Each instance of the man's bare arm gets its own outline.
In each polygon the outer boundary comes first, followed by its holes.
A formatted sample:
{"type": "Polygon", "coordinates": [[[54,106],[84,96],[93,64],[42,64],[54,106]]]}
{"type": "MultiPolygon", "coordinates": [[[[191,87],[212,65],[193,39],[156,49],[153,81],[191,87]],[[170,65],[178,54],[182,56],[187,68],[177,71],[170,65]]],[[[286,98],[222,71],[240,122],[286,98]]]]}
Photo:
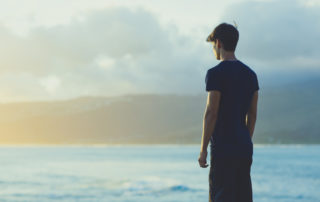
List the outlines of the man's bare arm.
{"type": "Polygon", "coordinates": [[[214,130],[216,122],[218,115],[220,99],[221,93],[218,91],[209,91],[208,95],[206,108],[203,121],[203,130],[201,144],[201,152],[206,152],[209,142],[211,136],[214,130]]]}
{"type": "Polygon", "coordinates": [[[257,117],[257,109],[258,95],[258,91],[255,91],[252,98],[247,115],[246,116],[246,125],[249,130],[251,139],[252,139],[255,127],[255,125],[257,117]]]}

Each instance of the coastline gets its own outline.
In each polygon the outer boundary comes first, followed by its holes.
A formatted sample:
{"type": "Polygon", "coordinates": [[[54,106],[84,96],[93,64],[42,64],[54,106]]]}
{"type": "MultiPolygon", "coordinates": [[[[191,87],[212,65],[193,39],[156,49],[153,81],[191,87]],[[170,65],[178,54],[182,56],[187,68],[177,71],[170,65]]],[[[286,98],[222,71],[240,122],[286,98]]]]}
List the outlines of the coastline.
{"type": "MultiPolygon", "coordinates": [[[[200,143],[198,144],[156,144],[150,143],[152,144],[79,144],[73,143],[75,144],[0,144],[0,148],[3,147],[178,147],[176,146],[185,147],[195,147],[199,146],[200,148],[200,143]]],[[[280,147],[290,147],[311,146],[320,146],[320,143],[316,143],[312,144],[308,143],[309,144],[295,143],[278,143],[272,144],[268,143],[264,144],[260,143],[253,144],[253,145],[258,148],[263,147],[271,147],[275,146],[280,147]]]]}

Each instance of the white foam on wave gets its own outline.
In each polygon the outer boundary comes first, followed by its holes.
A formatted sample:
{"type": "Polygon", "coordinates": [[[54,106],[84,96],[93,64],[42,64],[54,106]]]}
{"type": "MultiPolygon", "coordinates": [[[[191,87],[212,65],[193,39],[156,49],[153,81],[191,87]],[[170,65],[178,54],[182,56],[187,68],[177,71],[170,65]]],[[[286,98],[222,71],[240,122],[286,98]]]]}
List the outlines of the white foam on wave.
{"type": "Polygon", "coordinates": [[[185,185],[177,180],[170,178],[162,178],[154,176],[146,176],[141,179],[135,179],[125,180],[120,183],[119,181],[114,183],[115,186],[113,188],[118,190],[122,192],[122,195],[146,195],[151,194],[149,195],[160,194],[165,192],[169,193],[170,192],[176,192],[195,191],[196,189],[191,188],[187,185],[185,185]]]}

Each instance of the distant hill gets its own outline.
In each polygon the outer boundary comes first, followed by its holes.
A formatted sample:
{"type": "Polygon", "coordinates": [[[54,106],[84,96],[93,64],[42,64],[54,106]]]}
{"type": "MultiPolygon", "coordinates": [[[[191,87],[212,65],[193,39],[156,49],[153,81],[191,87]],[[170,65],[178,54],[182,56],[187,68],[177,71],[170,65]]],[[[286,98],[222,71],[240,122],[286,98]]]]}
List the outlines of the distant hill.
{"type": "MultiPolygon", "coordinates": [[[[198,95],[181,95],[167,94],[163,95],[149,94],[130,95],[114,97],[84,97],[63,101],[41,102],[28,102],[0,104],[0,143],[29,144],[87,144],[104,143],[109,144],[116,143],[121,144],[168,143],[175,144],[196,143],[200,144],[202,128],[203,113],[204,113],[207,95],[203,93],[198,95]]],[[[275,87],[261,88],[259,93],[258,118],[254,135],[254,143],[320,143],[320,125],[317,118],[320,117],[320,97],[319,93],[320,85],[320,79],[314,79],[275,87]]]]}
{"type": "Polygon", "coordinates": [[[315,79],[297,82],[284,85],[268,89],[263,89],[260,93],[259,104],[259,119],[257,124],[255,141],[264,143],[266,142],[289,143],[320,143],[320,126],[318,120],[320,116],[320,96],[319,92],[320,88],[320,77],[319,79],[315,79]]]}

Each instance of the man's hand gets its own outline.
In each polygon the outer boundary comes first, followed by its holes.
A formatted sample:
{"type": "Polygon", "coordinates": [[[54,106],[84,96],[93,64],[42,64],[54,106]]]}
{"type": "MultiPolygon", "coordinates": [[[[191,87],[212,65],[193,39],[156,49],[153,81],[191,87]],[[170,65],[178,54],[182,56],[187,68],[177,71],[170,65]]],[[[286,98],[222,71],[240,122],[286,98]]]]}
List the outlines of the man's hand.
{"type": "Polygon", "coordinates": [[[204,168],[208,167],[207,160],[206,162],[207,156],[207,151],[202,151],[204,152],[200,152],[200,154],[198,160],[200,167],[204,168]]]}

